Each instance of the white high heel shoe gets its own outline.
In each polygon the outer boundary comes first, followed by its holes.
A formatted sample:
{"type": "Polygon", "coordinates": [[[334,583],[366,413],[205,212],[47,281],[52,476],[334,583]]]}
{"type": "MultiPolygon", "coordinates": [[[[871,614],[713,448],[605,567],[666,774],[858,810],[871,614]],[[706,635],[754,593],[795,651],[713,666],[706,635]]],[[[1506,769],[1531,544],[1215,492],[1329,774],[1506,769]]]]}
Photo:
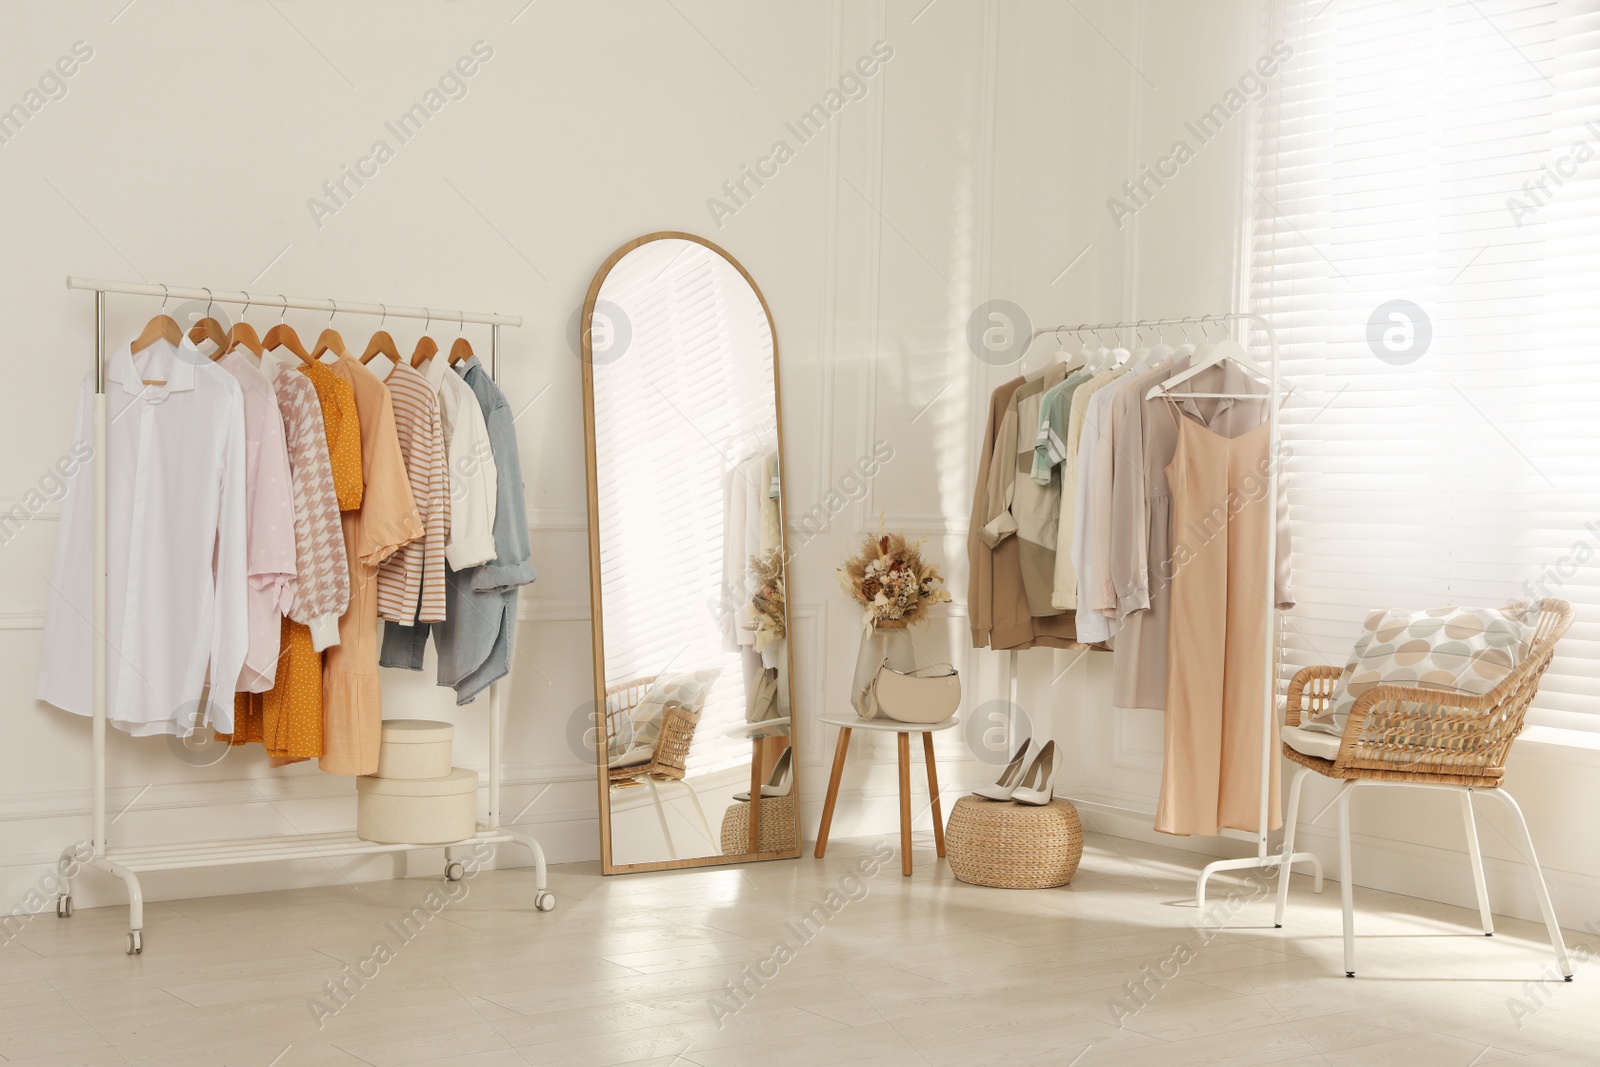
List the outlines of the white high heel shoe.
{"type": "Polygon", "coordinates": [[[1021,783],[1013,791],[1011,799],[1018,803],[1040,806],[1049,804],[1053,798],[1053,788],[1056,770],[1054,759],[1055,748],[1053,740],[1046,743],[1029,767],[1021,783]]]}
{"type": "MultiPolygon", "coordinates": [[[[763,799],[786,796],[790,793],[793,784],[791,747],[784,750],[774,765],[767,784],[761,786],[760,792],[763,799]]],[[[747,790],[733,794],[736,802],[749,802],[751,793],[747,790]]]]}
{"type": "Polygon", "coordinates": [[[995,783],[972,790],[974,795],[997,801],[1007,801],[1012,799],[1014,791],[1023,780],[1028,765],[1027,758],[1032,748],[1032,738],[1026,738],[1022,743],[995,783]]]}

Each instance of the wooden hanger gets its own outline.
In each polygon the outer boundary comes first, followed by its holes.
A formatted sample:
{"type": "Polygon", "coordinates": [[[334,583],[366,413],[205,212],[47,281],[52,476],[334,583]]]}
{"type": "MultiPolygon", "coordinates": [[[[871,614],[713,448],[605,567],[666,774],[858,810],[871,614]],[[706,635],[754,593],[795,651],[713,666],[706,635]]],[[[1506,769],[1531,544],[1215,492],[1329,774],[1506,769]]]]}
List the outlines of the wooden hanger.
{"type": "MultiPolygon", "coordinates": [[[[311,353],[311,359],[318,359],[326,352],[332,352],[336,355],[346,354],[346,347],[340,333],[329,326],[322,331],[311,353]]],[[[334,306],[330,312],[329,324],[331,323],[337,311],[336,301],[329,301],[334,306]]]]}
{"type": "Polygon", "coordinates": [[[401,361],[393,337],[382,327],[386,320],[386,306],[379,304],[384,309],[383,317],[380,321],[380,329],[373,334],[360,360],[364,364],[368,364],[377,354],[383,354],[397,364],[401,361]]]}
{"type": "MultiPolygon", "coordinates": [[[[453,342],[448,358],[449,366],[454,366],[462,360],[471,358],[473,354],[471,343],[462,334],[453,342]]],[[[464,330],[464,318],[457,328],[464,330]]]]}
{"type": "Polygon", "coordinates": [[[212,355],[213,360],[219,359],[242,344],[249,351],[259,360],[264,350],[263,346],[255,330],[245,319],[249,309],[248,294],[246,294],[246,304],[241,312],[239,321],[232,326],[228,332],[226,342],[220,350],[212,355]]]}
{"type": "Polygon", "coordinates": [[[208,302],[205,315],[191,327],[188,333],[189,340],[197,346],[203,339],[210,339],[218,348],[212,355],[213,359],[218,358],[226,347],[227,337],[219,323],[210,313],[213,301],[210,297],[212,292],[207,288],[208,302]]]}
{"type": "Polygon", "coordinates": [[[222,346],[226,344],[227,336],[216,319],[211,317],[203,317],[190,330],[188,335],[191,342],[197,345],[204,339],[210,339],[215,345],[222,346]]]}
{"type": "Polygon", "coordinates": [[[419,340],[410,361],[412,367],[417,368],[437,354],[439,348],[437,344],[426,332],[431,324],[431,311],[425,321],[425,333],[419,340]]]}
{"type": "Polygon", "coordinates": [[[280,347],[287,347],[304,362],[308,364],[315,362],[312,357],[305,349],[295,330],[283,321],[283,316],[287,310],[287,302],[284,296],[283,312],[280,316],[280,322],[269,329],[262,342],[265,350],[275,350],[280,347]]]}
{"type": "Polygon", "coordinates": [[[325,328],[320,334],[310,357],[316,360],[328,351],[338,355],[346,354],[347,349],[339,332],[331,328],[325,328]]]}
{"type": "Polygon", "coordinates": [[[224,348],[212,357],[216,359],[242,345],[258,358],[263,354],[264,347],[254,328],[247,322],[241,321],[230,328],[224,348]]]}
{"type": "Polygon", "coordinates": [[[360,358],[362,363],[368,363],[376,356],[381,354],[399,364],[400,359],[396,345],[391,335],[386,330],[379,330],[372,336],[366,349],[360,358]]]}
{"type": "Polygon", "coordinates": [[[167,302],[166,293],[167,287],[163,284],[164,297],[162,306],[158,314],[150,319],[142,332],[130,345],[130,354],[136,354],[148,347],[158,339],[164,339],[176,348],[181,342],[182,333],[178,323],[164,311],[167,302]]]}
{"type": "Polygon", "coordinates": [[[163,313],[150,319],[143,332],[132,343],[130,347],[132,354],[136,354],[148,347],[159,339],[163,339],[176,348],[181,342],[182,334],[179,325],[173,318],[163,313]]]}

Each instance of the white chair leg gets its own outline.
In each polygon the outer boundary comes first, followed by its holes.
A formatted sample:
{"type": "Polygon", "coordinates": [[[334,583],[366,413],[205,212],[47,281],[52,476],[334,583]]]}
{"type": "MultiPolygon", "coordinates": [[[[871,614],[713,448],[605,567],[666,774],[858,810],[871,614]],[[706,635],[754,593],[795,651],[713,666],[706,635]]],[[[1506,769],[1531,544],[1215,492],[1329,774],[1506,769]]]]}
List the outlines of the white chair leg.
{"type": "Polygon", "coordinates": [[[647,775],[643,777],[650,790],[664,837],[669,853],[669,857],[674,860],[679,858],[675,846],[658,788],[653,778],[647,775]]]}
{"type": "Polygon", "coordinates": [[[1502,800],[1512,812],[1521,840],[1520,849],[1533,877],[1535,891],[1551,940],[1561,972],[1567,981],[1571,981],[1574,973],[1567,954],[1562,933],[1557,921],[1542,870],[1537,860],[1533,842],[1523,813],[1513,797],[1502,789],[1497,788],[1487,791],[1502,800]]]}
{"type": "Polygon", "coordinates": [[[1467,837],[1468,850],[1479,908],[1482,929],[1485,936],[1493,936],[1494,930],[1493,921],[1473,807],[1473,789],[1467,788],[1459,792],[1467,837]]]}
{"type": "Polygon", "coordinates": [[[1337,800],[1339,811],[1339,836],[1341,892],[1345,970],[1347,977],[1354,977],[1354,948],[1355,944],[1354,925],[1353,890],[1349,809],[1349,799],[1356,783],[1347,781],[1342,788],[1337,800]]]}
{"type": "Polygon", "coordinates": [[[1279,880],[1274,920],[1275,927],[1281,928],[1284,920],[1289,887],[1299,807],[1304,779],[1313,771],[1303,766],[1297,768],[1290,787],[1288,807],[1285,817],[1282,857],[1278,870],[1279,880]]]}
{"type": "Polygon", "coordinates": [[[720,851],[720,840],[712,836],[712,832],[701,802],[698,797],[697,791],[684,779],[679,779],[680,783],[686,790],[692,801],[700,822],[703,835],[710,846],[715,850],[720,851]]]}

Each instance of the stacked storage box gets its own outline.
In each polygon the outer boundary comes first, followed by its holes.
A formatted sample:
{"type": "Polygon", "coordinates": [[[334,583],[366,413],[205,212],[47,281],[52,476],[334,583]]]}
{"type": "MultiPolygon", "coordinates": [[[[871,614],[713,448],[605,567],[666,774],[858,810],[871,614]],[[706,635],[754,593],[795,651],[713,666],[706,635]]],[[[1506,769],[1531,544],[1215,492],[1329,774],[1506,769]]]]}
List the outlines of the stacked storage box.
{"type": "Polygon", "coordinates": [[[393,844],[449,844],[471,838],[476,830],[477,773],[469,769],[452,767],[453,724],[444,722],[404,719],[383,721],[379,765],[376,775],[358,777],[357,835],[364,840],[393,844]]]}

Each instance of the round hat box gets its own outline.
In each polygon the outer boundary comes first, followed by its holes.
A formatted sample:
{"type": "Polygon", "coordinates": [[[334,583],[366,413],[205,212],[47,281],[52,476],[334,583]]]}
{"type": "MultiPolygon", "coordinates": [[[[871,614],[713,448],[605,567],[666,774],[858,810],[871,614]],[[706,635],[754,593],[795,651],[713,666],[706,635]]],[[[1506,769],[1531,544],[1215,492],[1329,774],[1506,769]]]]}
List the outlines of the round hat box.
{"type": "Polygon", "coordinates": [[[452,770],[453,723],[416,719],[383,720],[378,768],[374,776],[385,779],[434,779],[450,775],[452,770]]]}
{"type": "Polygon", "coordinates": [[[368,776],[357,777],[357,836],[364,840],[388,844],[438,845],[459,842],[472,837],[476,831],[477,773],[471,769],[453,768],[445,776],[428,779],[390,779],[368,776]]]}

